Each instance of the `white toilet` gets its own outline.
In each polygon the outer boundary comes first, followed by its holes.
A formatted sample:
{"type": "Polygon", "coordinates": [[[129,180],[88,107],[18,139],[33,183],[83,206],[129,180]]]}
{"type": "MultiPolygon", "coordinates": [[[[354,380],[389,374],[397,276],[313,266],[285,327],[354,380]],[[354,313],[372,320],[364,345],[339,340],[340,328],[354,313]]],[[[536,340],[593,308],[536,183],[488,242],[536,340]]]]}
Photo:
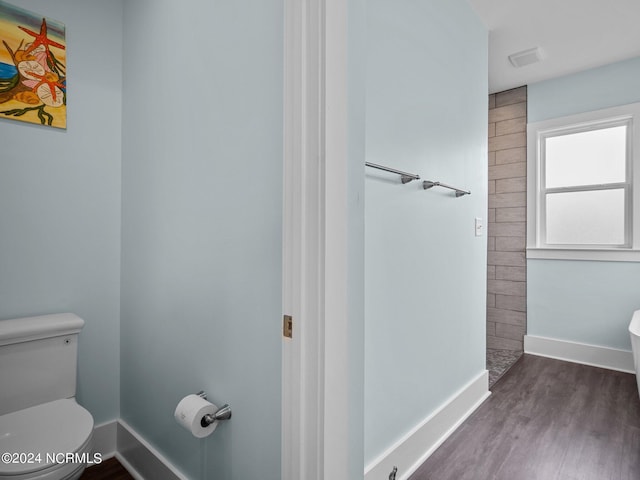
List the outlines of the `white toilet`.
{"type": "Polygon", "coordinates": [[[633,314],[629,329],[631,340],[635,371],[639,395],[640,395],[640,310],[636,310],[633,314]]]}
{"type": "Polygon", "coordinates": [[[0,480],[74,480],[80,477],[92,455],[92,436],[94,423],[91,414],[75,402],[76,386],[78,335],[85,321],[73,314],[67,313],[0,321],[0,454],[5,454],[0,461],[0,480]]]}

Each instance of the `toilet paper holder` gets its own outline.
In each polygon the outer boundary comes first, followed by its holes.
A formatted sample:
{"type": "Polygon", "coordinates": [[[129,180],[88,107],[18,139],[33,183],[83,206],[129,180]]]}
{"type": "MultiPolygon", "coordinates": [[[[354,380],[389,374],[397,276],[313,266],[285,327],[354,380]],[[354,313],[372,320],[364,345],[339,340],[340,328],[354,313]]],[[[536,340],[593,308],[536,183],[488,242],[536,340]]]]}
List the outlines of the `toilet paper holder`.
{"type": "MultiPolygon", "coordinates": [[[[216,421],[228,420],[232,417],[232,413],[231,408],[228,404],[225,404],[214,413],[204,415],[201,420],[201,426],[206,427],[210,425],[216,421]]],[[[201,391],[196,394],[203,399],[207,401],[207,394],[203,391],[201,391]]]]}

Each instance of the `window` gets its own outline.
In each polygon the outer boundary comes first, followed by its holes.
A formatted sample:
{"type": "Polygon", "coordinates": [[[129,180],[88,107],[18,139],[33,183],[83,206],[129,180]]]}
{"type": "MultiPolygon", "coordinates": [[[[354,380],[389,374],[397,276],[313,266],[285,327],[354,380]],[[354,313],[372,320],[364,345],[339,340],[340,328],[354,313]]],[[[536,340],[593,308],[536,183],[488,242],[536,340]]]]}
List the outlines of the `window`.
{"type": "Polygon", "coordinates": [[[638,142],[640,138],[640,103],[626,106],[540,122],[528,125],[528,258],[534,258],[640,261],[640,171],[638,142]]]}

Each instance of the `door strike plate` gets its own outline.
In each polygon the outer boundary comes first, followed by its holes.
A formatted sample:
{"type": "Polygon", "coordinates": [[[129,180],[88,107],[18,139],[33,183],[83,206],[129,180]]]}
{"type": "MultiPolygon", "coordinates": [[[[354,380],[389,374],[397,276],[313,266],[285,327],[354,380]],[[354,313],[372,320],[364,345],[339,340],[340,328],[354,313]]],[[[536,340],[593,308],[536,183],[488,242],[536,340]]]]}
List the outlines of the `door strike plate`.
{"type": "Polygon", "coordinates": [[[293,320],[292,316],[288,315],[284,315],[283,318],[283,336],[288,338],[292,338],[293,320]]]}

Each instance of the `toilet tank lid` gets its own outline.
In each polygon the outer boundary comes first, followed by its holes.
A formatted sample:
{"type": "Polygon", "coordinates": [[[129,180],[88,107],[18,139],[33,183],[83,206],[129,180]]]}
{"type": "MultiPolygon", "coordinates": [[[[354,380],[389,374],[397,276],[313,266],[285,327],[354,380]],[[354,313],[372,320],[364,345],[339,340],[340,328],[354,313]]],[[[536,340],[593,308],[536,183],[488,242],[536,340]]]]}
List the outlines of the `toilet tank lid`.
{"type": "Polygon", "coordinates": [[[18,343],[40,339],[79,333],[84,325],[84,320],[73,313],[63,313],[61,314],[55,314],[4,320],[0,320],[0,345],[6,345],[14,343],[18,343]]]}

